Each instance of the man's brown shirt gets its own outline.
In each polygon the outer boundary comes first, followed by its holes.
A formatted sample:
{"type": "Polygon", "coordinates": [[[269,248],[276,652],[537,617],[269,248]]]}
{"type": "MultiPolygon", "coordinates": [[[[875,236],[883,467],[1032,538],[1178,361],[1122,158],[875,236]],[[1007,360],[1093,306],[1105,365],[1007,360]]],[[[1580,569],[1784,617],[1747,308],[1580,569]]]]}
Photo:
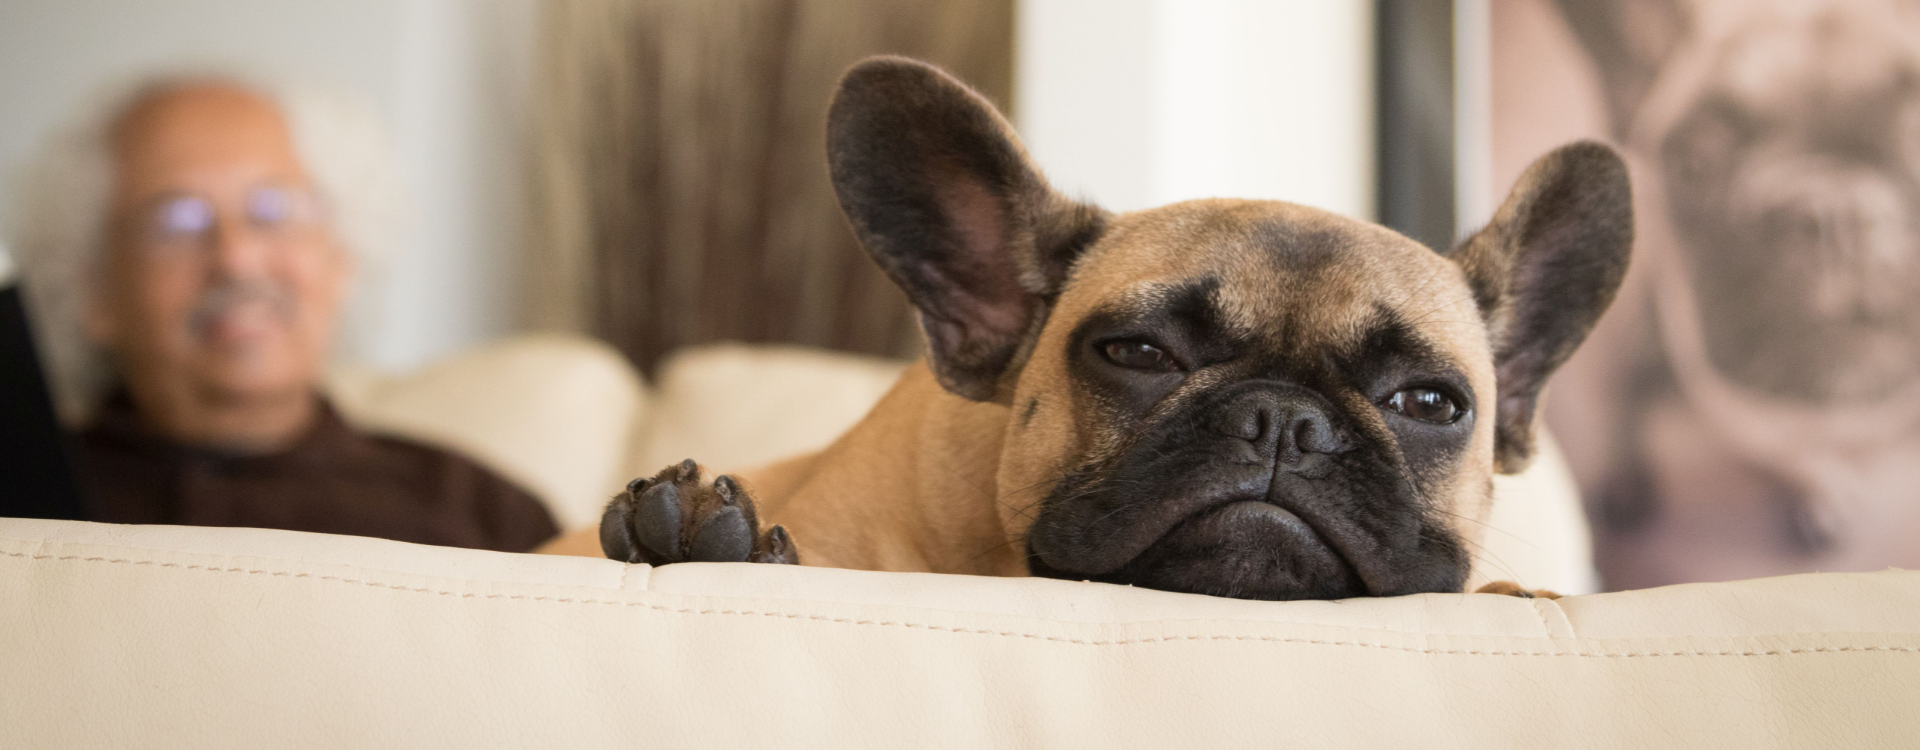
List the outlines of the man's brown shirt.
{"type": "Polygon", "coordinates": [[[525,552],[557,534],[557,526],[543,505],[523,490],[461,456],[407,440],[358,432],[347,426],[323,397],[315,427],[290,449],[266,455],[238,455],[176,444],[145,429],[130,399],[123,393],[108,399],[92,426],[80,435],[80,462],[87,490],[88,521],[258,527],[377,537],[427,544],[525,552]]]}

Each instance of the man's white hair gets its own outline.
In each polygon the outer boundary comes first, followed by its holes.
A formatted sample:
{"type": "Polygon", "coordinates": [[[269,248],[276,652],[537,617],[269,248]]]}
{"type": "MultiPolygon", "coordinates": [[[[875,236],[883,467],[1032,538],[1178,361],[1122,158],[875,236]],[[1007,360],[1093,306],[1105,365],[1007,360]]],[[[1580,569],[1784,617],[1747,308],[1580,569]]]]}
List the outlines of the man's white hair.
{"type": "Polygon", "coordinates": [[[115,125],[134,107],[158,95],[187,86],[218,85],[249,91],[276,105],[287,122],[295,148],[327,210],[333,238],[356,262],[362,273],[376,271],[390,249],[397,194],[381,126],[369,108],[331,93],[226,72],[197,70],[150,75],[108,89],[82,117],[47,138],[20,185],[14,185],[17,235],[11,245],[57,406],[64,421],[73,426],[82,422],[117,378],[109,355],[86,336],[85,312],[98,290],[106,246],[114,168],[111,137],[115,125]]]}

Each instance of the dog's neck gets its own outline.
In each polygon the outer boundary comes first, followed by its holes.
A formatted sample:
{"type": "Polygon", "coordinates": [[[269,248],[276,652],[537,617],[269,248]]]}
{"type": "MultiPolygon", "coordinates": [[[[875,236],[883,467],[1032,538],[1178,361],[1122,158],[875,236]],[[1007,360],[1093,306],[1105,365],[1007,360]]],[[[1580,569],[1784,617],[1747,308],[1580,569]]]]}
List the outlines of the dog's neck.
{"type": "Polygon", "coordinates": [[[916,362],[863,421],[818,455],[771,467],[750,477],[768,522],[786,525],[798,543],[805,564],[861,569],[987,575],[1025,575],[1024,546],[1008,535],[999,515],[996,476],[1010,410],[1002,405],[969,401],[942,390],[925,362],[916,362]]]}

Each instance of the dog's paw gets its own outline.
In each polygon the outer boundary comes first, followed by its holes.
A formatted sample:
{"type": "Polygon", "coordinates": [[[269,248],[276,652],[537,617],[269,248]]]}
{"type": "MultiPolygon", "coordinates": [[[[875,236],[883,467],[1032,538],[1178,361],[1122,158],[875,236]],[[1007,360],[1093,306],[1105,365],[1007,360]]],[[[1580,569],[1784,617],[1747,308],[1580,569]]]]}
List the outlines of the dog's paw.
{"type": "Polygon", "coordinates": [[[1559,593],[1544,589],[1538,589],[1528,590],[1511,581],[1495,581],[1481,587],[1474,593],[1503,595],[1523,598],[1558,599],[1562,597],[1559,593]]]}
{"type": "Polygon", "coordinates": [[[636,479],[607,505],[600,526],[600,541],[606,557],[625,562],[659,565],[682,562],[742,562],[798,564],[798,554],[787,532],[780,525],[761,532],[753,499],[731,476],[722,475],[709,482],[702,481],[698,465],[690,459],[665,469],[651,478],[636,479]]]}

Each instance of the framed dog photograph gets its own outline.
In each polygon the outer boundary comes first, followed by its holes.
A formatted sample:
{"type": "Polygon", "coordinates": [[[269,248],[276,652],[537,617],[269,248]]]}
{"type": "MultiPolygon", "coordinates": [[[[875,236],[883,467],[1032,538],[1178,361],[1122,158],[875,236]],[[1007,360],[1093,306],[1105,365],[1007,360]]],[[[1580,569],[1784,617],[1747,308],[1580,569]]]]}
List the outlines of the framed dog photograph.
{"type": "Polygon", "coordinates": [[[1490,6],[1488,60],[1491,182],[1509,182],[1543,146],[1585,137],[1611,142],[1625,155],[1632,175],[1636,236],[1631,270],[1611,311],[1555,381],[1546,423],[1564,446],[1587,502],[1603,584],[1614,590],[1814,571],[1873,570],[1920,565],[1920,398],[1920,34],[1920,7],[1881,0],[1627,0],[1616,2],[1507,0],[1490,6]]]}

